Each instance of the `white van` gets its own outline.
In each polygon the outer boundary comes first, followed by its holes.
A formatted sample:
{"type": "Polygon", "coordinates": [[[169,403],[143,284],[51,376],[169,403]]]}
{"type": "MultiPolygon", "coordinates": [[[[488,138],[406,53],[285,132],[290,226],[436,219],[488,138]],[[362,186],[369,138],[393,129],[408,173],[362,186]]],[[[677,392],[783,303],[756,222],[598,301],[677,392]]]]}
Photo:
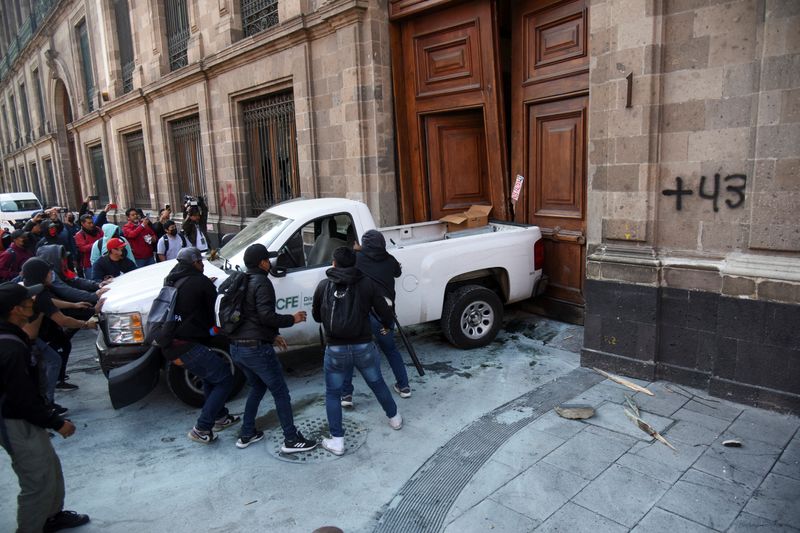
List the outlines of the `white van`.
{"type": "Polygon", "coordinates": [[[3,229],[14,230],[16,224],[23,224],[29,220],[35,213],[43,210],[42,206],[36,195],[30,192],[16,192],[14,193],[0,193],[0,225],[3,229]]]}

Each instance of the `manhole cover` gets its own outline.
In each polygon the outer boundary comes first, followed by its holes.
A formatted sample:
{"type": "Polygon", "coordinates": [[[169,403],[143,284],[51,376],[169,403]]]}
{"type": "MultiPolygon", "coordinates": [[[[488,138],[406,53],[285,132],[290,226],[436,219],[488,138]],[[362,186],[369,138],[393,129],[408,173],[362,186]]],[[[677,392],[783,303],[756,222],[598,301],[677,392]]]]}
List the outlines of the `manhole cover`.
{"type": "MultiPolygon", "coordinates": [[[[283,434],[280,428],[273,430],[269,436],[268,448],[270,453],[280,460],[296,463],[314,463],[333,460],[340,458],[325,450],[321,445],[322,438],[330,436],[327,418],[314,418],[310,419],[295,419],[295,424],[300,432],[306,437],[316,439],[319,444],[313,451],[288,454],[282,453],[280,449],[283,443],[283,434]]],[[[345,432],[345,449],[346,455],[355,452],[366,440],[367,432],[365,428],[350,420],[344,420],[343,425],[345,432]]]]}

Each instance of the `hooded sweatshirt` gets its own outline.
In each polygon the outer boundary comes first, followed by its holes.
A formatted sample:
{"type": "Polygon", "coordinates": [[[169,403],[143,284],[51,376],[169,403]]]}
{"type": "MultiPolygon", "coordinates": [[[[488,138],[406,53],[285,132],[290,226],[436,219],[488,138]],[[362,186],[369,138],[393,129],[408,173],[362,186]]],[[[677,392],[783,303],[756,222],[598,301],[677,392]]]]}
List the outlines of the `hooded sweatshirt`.
{"type": "Polygon", "coordinates": [[[107,246],[108,240],[115,237],[120,239],[126,243],[127,258],[133,260],[134,256],[131,248],[126,239],[122,235],[121,230],[116,224],[107,223],[102,226],[103,238],[97,241],[91,248],[91,264],[94,265],[98,259],[108,253],[107,246]]]}
{"type": "Polygon", "coordinates": [[[32,255],[27,248],[20,248],[13,242],[8,249],[0,253],[0,280],[12,280],[19,275],[22,266],[32,255]]]}
{"type": "Polygon", "coordinates": [[[164,283],[178,287],[178,293],[175,306],[175,314],[181,317],[181,321],[175,333],[175,338],[180,340],[201,343],[207,343],[211,337],[209,330],[216,324],[215,307],[217,296],[217,291],[212,281],[192,265],[178,262],[168,275],[164,283]]]}
{"type": "Polygon", "coordinates": [[[95,292],[100,288],[98,283],[75,276],[71,271],[66,271],[62,261],[63,257],[63,247],[60,245],[47,245],[41,247],[37,252],[36,256],[46,261],[51,267],[54,273],[51,291],[56,297],[72,302],[84,302],[97,303],[98,298],[95,292]]]}
{"type": "Polygon", "coordinates": [[[101,228],[95,226],[93,234],[88,232],[82,228],[75,236],[76,245],[79,253],[81,264],[84,268],[90,268],[92,264],[91,257],[92,246],[104,236],[103,232],[101,228]]]}
{"type": "Polygon", "coordinates": [[[386,251],[385,236],[376,230],[368,230],[362,237],[362,248],[356,255],[356,266],[362,273],[372,279],[382,290],[382,294],[394,302],[396,296],[395,289],[395,279],[401,275],[402,271],[401,266],[395,258],[386,251]]]}
{"type": "MultiPolygon", "coordinates": [[[[312,307],[312,315],[315,321],[322,323],[327,345],[347,345],[368,343],[373,339],[369,317],[370,310],[374,309],[380,321],[389,329],[393,323],[393,316],[380,288],[368,277],[364,276],[357,267],[333,267],[326,271],[327,278],[319,283],[314,295],[312,307]],[[348,317],[348,322],[353,324],[346,335],[339,332],[339,336],[332,336],[328,329],[329,317],[323,316],[323,300],[329,297],[329,284],[334,284],[339,288],[345,288],[353,293],[359,304],[353,307],[358,316],[348,317]]],[[[334,307],[328,302],[327,309],[334,307]]]]}

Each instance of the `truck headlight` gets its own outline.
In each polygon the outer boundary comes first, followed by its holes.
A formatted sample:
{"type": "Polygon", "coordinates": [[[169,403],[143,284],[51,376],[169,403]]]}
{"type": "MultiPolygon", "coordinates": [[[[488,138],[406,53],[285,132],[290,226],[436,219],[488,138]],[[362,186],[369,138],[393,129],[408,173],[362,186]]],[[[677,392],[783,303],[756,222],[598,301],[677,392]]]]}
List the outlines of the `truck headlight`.
{"type": "Polygon", "coordinates": [[[106,315],[107,327],[109,342],[113,344],[140,344],[144,342],[144,332],[141,314],[137,312],[133,313],[113,314],[106,315]]]}

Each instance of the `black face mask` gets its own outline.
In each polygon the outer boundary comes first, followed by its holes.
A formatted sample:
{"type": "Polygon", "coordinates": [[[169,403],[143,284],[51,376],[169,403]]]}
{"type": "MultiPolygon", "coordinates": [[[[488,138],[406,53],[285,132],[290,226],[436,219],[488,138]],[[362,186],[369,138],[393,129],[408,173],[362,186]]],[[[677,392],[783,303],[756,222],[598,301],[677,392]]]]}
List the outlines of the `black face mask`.
{"type": "Polygon", "coordinates": [[[170,235],[173,236],[177,235],[177,229],[175,228],[171,228],[166,232],[170,235]]]}

